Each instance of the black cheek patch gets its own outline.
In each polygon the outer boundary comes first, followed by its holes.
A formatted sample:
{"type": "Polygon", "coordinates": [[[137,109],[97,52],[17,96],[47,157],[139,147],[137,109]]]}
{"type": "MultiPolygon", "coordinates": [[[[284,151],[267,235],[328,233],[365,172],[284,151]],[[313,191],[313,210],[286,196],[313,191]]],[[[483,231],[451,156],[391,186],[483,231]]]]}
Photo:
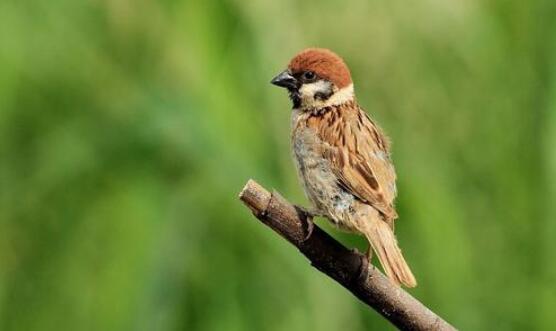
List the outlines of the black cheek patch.
{"type": "Polygon", "coordinates": [[[330,90],[326,92],[319,92],[315,93],[314,98],[314,100],[326,101],[327,100],[332,96],[333,92],[334,91],[330,90]]]}

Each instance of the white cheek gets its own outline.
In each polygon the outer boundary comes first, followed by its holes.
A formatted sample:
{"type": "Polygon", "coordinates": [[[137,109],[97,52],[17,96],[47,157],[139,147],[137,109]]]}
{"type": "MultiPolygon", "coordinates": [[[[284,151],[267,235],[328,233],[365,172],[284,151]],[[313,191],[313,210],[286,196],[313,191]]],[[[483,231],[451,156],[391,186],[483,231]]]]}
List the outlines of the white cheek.
{"type": "Polygon", "coordinates": [[[353,83],[340,89],[338,89],[329,82],[324,80],[321,80],[316,82],[307,84],[303,84],[299,90],[299,95],[301,100],[300,109],[307,109],[320,108],[334,105],[338,105],[353,100],[354,94],[353,83]],[[319,98],[315,99],[315,95],[320,92],[325,95],[332,93],[332,95],[326,100],[322,100],[319,98]]]}

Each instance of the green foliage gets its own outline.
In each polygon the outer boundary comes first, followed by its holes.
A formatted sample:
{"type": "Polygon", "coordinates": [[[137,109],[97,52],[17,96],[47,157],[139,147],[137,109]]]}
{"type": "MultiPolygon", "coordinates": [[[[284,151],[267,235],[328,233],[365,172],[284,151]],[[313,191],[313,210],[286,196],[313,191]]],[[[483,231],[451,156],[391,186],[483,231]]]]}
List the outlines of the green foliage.
{"type": "MultiPolygon", "coordinates": [[[[289,157],[289,103],[284,92],[268,84],[271,77],[282,69],[293,54],[307,46],[329,47],[341,54],[351,66],[359,100],[392,137],[399,178],[398,238],[420,284],[412,293],[453,324],[465,330],[551,330],[556,323],[556,266],[556,3],[545,0],[392,2],[388,1],[159,1],[3,1],[0,11],[0,330],[348,330],[393,329],[376,313],[369,310],[339,286],[317,272],[285,242],[256,222],[236,198],[242,186],[250,176],[299,203],[305,203],[289,157]]],[[[318,221],[346,244],[365,249],[363,239],[339,232],[318,221]]]]}

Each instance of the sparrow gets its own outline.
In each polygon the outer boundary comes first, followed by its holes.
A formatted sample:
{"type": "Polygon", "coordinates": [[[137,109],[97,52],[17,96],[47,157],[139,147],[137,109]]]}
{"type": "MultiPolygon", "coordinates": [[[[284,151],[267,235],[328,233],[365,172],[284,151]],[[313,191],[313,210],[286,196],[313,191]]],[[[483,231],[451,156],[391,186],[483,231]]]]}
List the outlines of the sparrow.
{"type": "Polygon", "coordinates": [[[350,71],[341,57],[328,49],[308,48],[295,55],[286,69],[271,80],[272,84],[286,88],[293,104],[291,118],[291,146],[294,162],[306,195],[313,207],[306,209],[311,221],[314,216],[324,216],[341,230],[363,235],[369,243],[367,255],[370,260],[375,252],[387,276],[395,283],[410,287],[416,287],[416,281],[400,250],[394,232],[394,222],[398,217],[393,203],[397,195],[395,170],[391,158],[389,140],[381,129],[359,105],[356,100],[350,71]]]}

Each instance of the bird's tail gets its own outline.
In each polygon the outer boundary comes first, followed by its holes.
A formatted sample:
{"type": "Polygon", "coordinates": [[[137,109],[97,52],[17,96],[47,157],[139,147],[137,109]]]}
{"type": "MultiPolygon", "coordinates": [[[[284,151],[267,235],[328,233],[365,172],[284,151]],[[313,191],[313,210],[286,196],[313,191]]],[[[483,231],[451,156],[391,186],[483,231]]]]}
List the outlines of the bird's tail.
{"type": "Polygon", "coordinates": [[[398,245],[394,234],[389,224],[377,217],[370,217],[371,219],[365,231],[365,235],[376,253],[385,272],[388,277],[397,284],[402,284],[408,287],[415,287],[417,283],[415,278],[406,262],[398,245]]]}

